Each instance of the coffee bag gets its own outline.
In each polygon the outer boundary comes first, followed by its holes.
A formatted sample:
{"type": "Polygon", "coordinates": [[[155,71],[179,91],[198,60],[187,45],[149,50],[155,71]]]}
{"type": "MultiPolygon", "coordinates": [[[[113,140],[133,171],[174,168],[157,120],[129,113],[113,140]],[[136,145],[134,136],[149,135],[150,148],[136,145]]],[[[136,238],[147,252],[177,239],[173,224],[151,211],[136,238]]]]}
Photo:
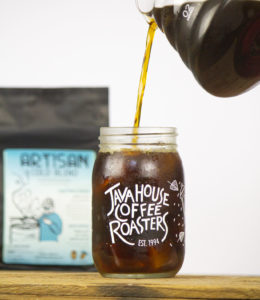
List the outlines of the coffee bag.
{"type": "Polygon", "coordinates": [[[47,268],[87,269],[94,265],[91,250],[91,181],[92,169],[96,155],[99,127],[108,125],[108,88],[32,89],[0,89],[0,166],[1,170],[0,187],[1,192],[0,207],[0,268],[30,269],[47,268]]]}

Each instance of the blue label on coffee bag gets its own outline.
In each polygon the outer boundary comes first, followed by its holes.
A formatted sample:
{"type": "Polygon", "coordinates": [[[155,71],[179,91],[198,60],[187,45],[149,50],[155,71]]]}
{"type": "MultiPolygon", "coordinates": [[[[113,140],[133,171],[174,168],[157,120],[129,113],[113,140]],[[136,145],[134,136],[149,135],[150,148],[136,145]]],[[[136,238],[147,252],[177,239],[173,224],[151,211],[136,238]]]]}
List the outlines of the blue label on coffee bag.
{"type": "Polygon", "coordinates": [[[93,265],[91,250],[91,199],[92,171],[96,155],[93,150],[56,150],[34,149],[6,149],[3,153],[3,171],[4,185],[3,196],[4,202],[3,251],[3,261],[8,264],[55,265],[93,265]]]}

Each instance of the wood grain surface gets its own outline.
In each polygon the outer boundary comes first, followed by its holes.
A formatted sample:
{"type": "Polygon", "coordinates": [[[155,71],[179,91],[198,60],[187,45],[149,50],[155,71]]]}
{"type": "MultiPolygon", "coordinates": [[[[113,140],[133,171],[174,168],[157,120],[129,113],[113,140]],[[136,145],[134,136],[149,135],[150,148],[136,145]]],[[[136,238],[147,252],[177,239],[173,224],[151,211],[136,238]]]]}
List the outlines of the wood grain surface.
{"type": "Polygon", "coordinates": [[[108,300],[115,299],[127,299],[135,300],[148,299],[152,300],[157,299],[183,299],[260,299],[260,277],[231,277],[209,276],[178,276],[174,278],[162,279],[107,279],[102,277],[96,273],[73,273],[43,272],[11,271],[0,271],[0,299],[27,299],[47,299],[96,299],[94,300],[104,299],[108,300]]]}

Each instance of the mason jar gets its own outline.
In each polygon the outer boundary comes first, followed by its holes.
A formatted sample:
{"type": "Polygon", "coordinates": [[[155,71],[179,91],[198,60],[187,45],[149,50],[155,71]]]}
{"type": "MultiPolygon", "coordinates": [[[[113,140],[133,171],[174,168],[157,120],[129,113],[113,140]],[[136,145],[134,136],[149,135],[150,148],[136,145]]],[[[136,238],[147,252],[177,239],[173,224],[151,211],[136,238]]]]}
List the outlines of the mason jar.
{"type": "Polygon", "coordinates": [[[177,150],[176,138],[177,134],[175,128],[101,128],[100,135],[100,149],[93,169],[93,195],[92,210],[93,232],[92,238],[93,246],[93,257],[97,269],[104,277],[125,278],[146,278],[174,276],[180,269],[183,263],[185,248],[184,191],[184,178],[182,162],[177,150]]]}

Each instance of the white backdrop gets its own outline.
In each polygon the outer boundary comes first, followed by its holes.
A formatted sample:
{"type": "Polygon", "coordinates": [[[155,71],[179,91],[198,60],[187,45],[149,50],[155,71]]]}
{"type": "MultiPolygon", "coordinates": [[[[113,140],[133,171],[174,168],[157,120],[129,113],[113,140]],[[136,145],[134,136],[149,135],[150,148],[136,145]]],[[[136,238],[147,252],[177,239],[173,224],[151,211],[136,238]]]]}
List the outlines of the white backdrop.
{"type": "MultiPolygon", "coordinates": [[[[177,126],[179,133],[178,142],[186,173],[186,222],[187,226],[186,243],[186,258],[181,273],[198,274],[260,274],[260,108],[260,87],[234,99],[221,99],[211,96],[202,90],[176,53],[168,43],[162,33],[157,31],[151,61],[141,123],[142,126],[177,126]]],[[[133,0],[0,0],[0,87],[47,87],[110,86],[110,126],[133,126],[137,89],[144,49],[147,26],[142,16],[138,13],[133,0]]]]}

